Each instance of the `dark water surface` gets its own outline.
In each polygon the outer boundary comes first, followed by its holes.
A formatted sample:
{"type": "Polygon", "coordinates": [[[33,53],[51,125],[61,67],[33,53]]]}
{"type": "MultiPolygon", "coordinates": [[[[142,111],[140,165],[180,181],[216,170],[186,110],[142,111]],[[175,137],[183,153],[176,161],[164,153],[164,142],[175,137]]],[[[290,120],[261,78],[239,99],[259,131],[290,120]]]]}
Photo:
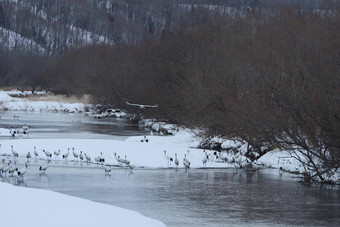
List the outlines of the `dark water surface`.
{"type": "MultiPolygon", "coordinates": [[[[340,191],[339,186],[331,186],[316,184],[302,184],[290,174],[281,173],[276,169],[262,169],[258,172],[236,171],[232,169],[192,169],[186,172],[182,169],[137,169],[113,168],[111,176],[105,176],[103,167],[92,164],[78,163],[70,161],[66,164],[61,161],[57,162],[53,160],[45,175],[38,174],[38,167],[43,161],[39,160],[36,162],[32,161],[23,183],[19,184],[20,186],[52,190],[66,194],[134,210],[148,216],[159,220],[170,226],[297,226],[340,226],[340,191]]],[[[12,119],[13,113],[6,112],[1,114],[0,127],[4,128],[25,123],[31,125],[31,133],[28,138],[81,138],[95,138],[122,139],[129,135],[140,135],[148,132],[124,120],[104,120],[95,119],[89,116],[73,114],[37,113],[19,113],[20,117],[17,121],[12,119]]],[[[5,181],[15,184],[13,179],[0,177],[0,181],[5,181]]]]}
{"type": "Polygon", "coordinates": [[[1,116],[0,121],[0,128],[17,128],[19,129],[26,124],[30,126],[30,131],[29,138],[39,139],[42,138],[71,138],[108,139],[122,140],[129,136],[143,135],[148,133],[144,128],[140,128],[138,124],[134,124],[125,119],[117,119],[113,118],[101,119],[97,119],[92,116],[83,114],[46,113],[46,112],[6,112],[0,112],[1,116]],[[20,117],[15,120],[13,117],[14,113],[20,117]]]}
{"type": "MultiPolygon", "coordinates": [[[[298,182],[288,174],[281,174],[275,169],[263,169],[258,172],[251,172],[243,171],[236,172],[232,169],[193,169],[187,172],[182,169],[141,169],[131,170],[120,168],[114,168],[110,176],[105,175],[101,166],[70,163],[64,166],[50,167],[45,175],[39,175],[35,170],[28,173],[22,186],[46,189],[121,207],[137,211],[145,215],[162,221],[169,226],[318,226],[340,226],[340,192],[338,187],[304,184],[298,182]]],[[[32,165],[32,169],[39,168],[32,165]]]]}

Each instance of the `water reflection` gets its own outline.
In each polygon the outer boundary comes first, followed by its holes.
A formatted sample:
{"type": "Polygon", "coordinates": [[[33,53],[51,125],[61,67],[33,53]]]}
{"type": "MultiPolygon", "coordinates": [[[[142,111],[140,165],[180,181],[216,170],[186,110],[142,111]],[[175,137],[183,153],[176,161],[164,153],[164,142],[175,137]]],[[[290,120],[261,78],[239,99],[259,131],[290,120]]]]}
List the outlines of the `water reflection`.
{"type": "Polygon", "coordinates": [[[108,119],[96,119],[92,116],[81,114],[46,113],[42,112],[41,113],[33,112],[2,112],[0,120],[0,128],[20,128],[26,124],[30,126],[30,138],[93,138],[105,138],[112,139],[113,135],[115,139],[121,140],[126,138],[126,136],[139,135],[144,135],[147,133],[144,128],[140,128],[138,124],[134,124],[124,119],[116,119],[112,118],[108,119]],[[13,119],[13,114],[19,115],[18,119],[13,119]]]}

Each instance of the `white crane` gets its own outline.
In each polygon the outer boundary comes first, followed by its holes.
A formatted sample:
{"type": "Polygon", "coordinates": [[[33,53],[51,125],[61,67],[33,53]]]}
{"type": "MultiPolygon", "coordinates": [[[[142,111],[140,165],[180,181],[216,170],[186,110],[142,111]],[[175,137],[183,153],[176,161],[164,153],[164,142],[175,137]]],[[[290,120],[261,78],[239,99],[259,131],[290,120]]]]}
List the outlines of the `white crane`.
{"type": "Polygon", "coordinates": [[[48,164],[41,165],[39,168],[39,172],[40,170],[41,174],[45,174],[46,169],[47,170],[49,162],[50,162],[50,160],[46,163],[48,164]]]}
{"type": "Polygon", "coordinates": [[[97,164],[98,165],[100,161],[100,157],[98,156],[97,155],[94,159],[97,164]]]}
{"type": "Polygon", "coordinates": [[[78,153],[74,151],[74,147],[73,146],[72,150],[74,158],[74,161],[76,158],[78,162],[78,153]]]}
{"type": "Polygon", "coordinates": [[[43,150],[43,154],[44,152],[46,156],[46,161],[48,161],[50,157],[51,159],[52,155],[50,152],[43,150]]]}
{"type": "Polygon", "coordinates": [[[166,154],[166,150],[164,150],[164,155],[167,161],[169,167],[170,165],[171,167],[171,163],[173,160],[173,158],[166,154]]]}
{"type": "Polygon", "coordinates": [[[3,168],[7,165],[5,163],[5,159],[2,159],[2,163],[0,165],[0,170],[2,174],[3,168]]]}
{"type": "Polygon", "coordinates": [[[128,159],[127,161],[127,156],[125,154],[125,158],[122,162],[128,166],[130,165],[130,161],[128,159]]]}
{"type": "Polygon", "coordinates": [[[209,157],[206,151],[204,150],[203,149],[204,154],[204,158],[202,160],[203,165],[206,165],[208,161],[209,157]]]}
{"type": "Polygon", "coordinates": [[[58,158],[60,154],[60,150],[54,152],[55,158],[57,161],[57,157],[58,158]]]}
{"type": "Polygon", "coordinates": [[[103,155],[101,151],[100,156],[95,157],[95,161],[98,163],[96,164],[100,163],[104,163],[105,161],[105,157],[104,159],[103,155]]]}
{"type": "Polygon", "coordinates": [[[174,161],[177,168],[179,164],[179,161],[177,157],[177,153],[175,153],[175,161],[174,161]]]}
{"type": "Polygon", "coordinates": [[[7,177],[7,173],[10,168],[10,163],[7,163],[7,166],[4,166],[2,170],[2,173],[6,173],[5,174],[7,177]]]}
{"type": "Polygon", "coordinates": [[[88,163],[91,161],[91,157],[87,154],[85,152],[85,157],[88,163]]]}
{"type": "Polygon", "coordinates": [[[34,147],[34,154],[36,158],[36,160],[39,155],[37,151],[35,145],[34,147]]]}
{"type": "Polygon", "coordinates": [[[114,157],[116,160],[118,165],[119,163],[120,165],[119,157],[118,159],[119,155],[118,158],[116,152],[115,154],[114,152],[114,157]]]}
{"type": "Polygon", "coordinates": [[[18,151],[17,153],[14,149],[13,151],[13,145],[11,145],[11,148],[14,159],[15,161],[15,157],[18,157],[18,151]]]}
{"type": "Polygon", "coordinates": [[[13,176],[13,173],[19,169],[15,166],[14,165],[10,165],[10,168],[8,170],[9,176],[13,176]]]}
{"type": "Polygon", "coordinates": [[[186,153],[185,156],[183,160],[183,165],[184,165],[186,170],[190,168],[190,166],[191,162],[186,158],[186,153]]]}
{"type": "Polygon", "coordinates": [[[82,162],[84,160],[84,156],[81,150],[79,156],[79,157],[82,162]]]}
{"type": "Polygon", "coordinates": [[[66,153],[62,156],[64,160],[65,159],[67,163],[67,159],[69,155],[69,149],[71,148],[68,148],[68,152],[66,153]]]}
{"type": "Polygon", "coordinates": [[[26,174],[28,166],[27,161],[25,164],[25,167],[18,170],[17,171],[17,179],[18,181],[22,181],[25,174],[26,174]]]}
{"type": "Polygon", "coordinates": [[[29,161],[29,160],[31,157],[31,155],[29,151],[26,155],[27,161],[28,163],[29,161]]]}
{"type": "Polygon", "coordinates": [[[115,156],[116,159],[119,165],[123,163],[124,163],[124,159],[120,158],[119,154],[118,156],[115,156]]]}
{"type": "Polygon", "coordinates": [[[159,106],[157,105],[151,105],[139,104],[135,104],[127,102],[125,103],[128,105],[135,106],[141,108],[139,109],[151,108],[155,108],[159,106]]]}

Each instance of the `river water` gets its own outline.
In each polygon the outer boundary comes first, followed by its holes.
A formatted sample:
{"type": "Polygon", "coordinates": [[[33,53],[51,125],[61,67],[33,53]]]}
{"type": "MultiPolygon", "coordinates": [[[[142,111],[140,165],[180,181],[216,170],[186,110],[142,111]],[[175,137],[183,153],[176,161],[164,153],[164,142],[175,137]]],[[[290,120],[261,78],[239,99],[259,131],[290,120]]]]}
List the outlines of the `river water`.
{"type": "MultiPolygon", "coordinates": [[[[241,171],[237,172],[233,169],[192,169],[188,171],[181,169],[136,169],[114,168],[110,176],[105,175],[102,166],[71,162],[66,164],[61,162],[53,162],[46,175],[40,175],[35,171],[28,171],[24,181],[20,186],[52,190],[66,194],[134,210],[150,217],[160,220],[168,226],[311,226],[340,226],[340,191],[339,186],[330,186],[318,184],[302,184],[292,175],[285,173],[281,173],[276,169],[262,169],[257,172],[241,171]]],[[[94,119],[90,116],[46,113],[20,113],[20,119],[13,121],[11,113],[1,113],[0,127],[9,127],[26,123],[30,125],[32,133],[28,138],[49,138],[53,137],[62,138],[79,138],[79,135],[91,138],[121,139],[129,135],[141,135],[149,132],[123,120],[102,120],[94,119]]],[[[31,168],[38,168],[42,159],[32,163],[31,168]]],[[[12,179],[0,178],[0,180],[15,183],[12,179]]]]}

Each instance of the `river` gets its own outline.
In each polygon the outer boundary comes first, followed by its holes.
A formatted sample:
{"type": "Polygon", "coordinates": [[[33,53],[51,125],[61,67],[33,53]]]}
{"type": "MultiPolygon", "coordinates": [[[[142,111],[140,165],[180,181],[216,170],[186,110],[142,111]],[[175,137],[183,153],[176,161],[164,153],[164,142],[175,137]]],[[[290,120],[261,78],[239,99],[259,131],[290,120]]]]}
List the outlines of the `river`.
{"type": "MultiPolygon", "coordinates": [[[[113,168],[111,175],[105,175],[102,166],[71,162],[67,164],[53,161],[46,175],[40,175],[35,171],[29,171],[20,186],[46,189],[99,202],[113,205],[137,211],[147,216],[160,220],[168,226],[301,226],[340,226],[340,187],[317,184],[304,184],[292,175],[285,173],[281,173],[276,169],[262,169],[258,172],[242,171],[237,172],[233,169],[192,169],[188,171],[181,169],[137,169],[113,168]]],[[[93,138],[116,139],[121,140],[130,135],[141,135],[149,133],[136,125],[120,119],[95,119],[90,116],[75,114],[41,113],[19,113],[19,119],[14,120],[12,112],[3,112],[0,121],[0,128],[17,127],[25,123],[31,126],[30,138],[93,138]]],[[[32,162],[30,168],[37,168],[43,160],[32,162]]],[[[13,179],[0,178],[0,180],[16,184],[13,179]]]]}

